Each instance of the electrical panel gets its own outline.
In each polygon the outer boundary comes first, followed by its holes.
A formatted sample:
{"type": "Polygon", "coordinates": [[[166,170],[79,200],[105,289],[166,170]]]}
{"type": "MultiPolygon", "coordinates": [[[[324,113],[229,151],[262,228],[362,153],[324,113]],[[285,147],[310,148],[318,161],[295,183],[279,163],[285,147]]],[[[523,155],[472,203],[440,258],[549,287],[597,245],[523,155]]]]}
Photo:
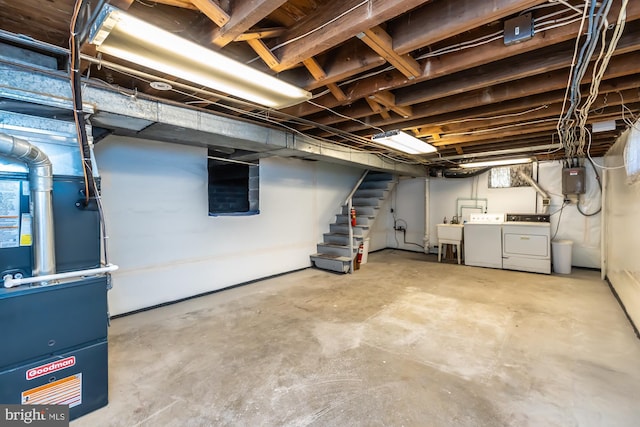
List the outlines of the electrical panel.
{"type": "Polygon", "coordinates": [[[533,19],[531,13],[527,13],[506,21],[504,25],[504,41],[505,45],[509,45],[521,42],[532,38],[534,34],[533,19]]]}
{"type": "Polygon", "coordinates": [[[585,167],[573,167],[571,168],[563,168],[562,173],[562,192],[564,195],[573,194],[584,194],[586,190],[585,179],[585,167]]]}

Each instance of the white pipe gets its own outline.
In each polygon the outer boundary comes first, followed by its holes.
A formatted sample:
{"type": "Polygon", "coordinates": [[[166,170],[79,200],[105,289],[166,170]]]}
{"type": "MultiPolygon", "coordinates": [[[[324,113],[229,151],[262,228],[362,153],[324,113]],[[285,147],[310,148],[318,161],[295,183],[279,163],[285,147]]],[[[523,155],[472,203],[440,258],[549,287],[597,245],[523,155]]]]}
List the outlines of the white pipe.
{"type": "Polygon", "coordinates": [[[543,205],[541,213],[545,214],[548,213],[551,198],[548,193],[539,186],[539,184],[521,170],[519,172],[519,176],[532,186],[538,195],[539,194],[541,196],[543,205]]]}
{"type": "Polygon", "coordinates": [[[424,250],[425,254],[429,254],[430,248],[430,187],[430,179],[426,177],[424,181],[425,189],[425,232],[423,240],[424,250]]]}
{"type": "Polygon", "coordinates": [[[93,276],[112,272],[118,270],[119,266],[111,264],[104,267],[62,273],[47,275],[25,278],[15,279],[7,275],[4,279],[4,284],[5,288],[9,288],[26,284],[30,284],[38,282],[46,282],[70,278],[73,278],[87,276],[93,276]]]}

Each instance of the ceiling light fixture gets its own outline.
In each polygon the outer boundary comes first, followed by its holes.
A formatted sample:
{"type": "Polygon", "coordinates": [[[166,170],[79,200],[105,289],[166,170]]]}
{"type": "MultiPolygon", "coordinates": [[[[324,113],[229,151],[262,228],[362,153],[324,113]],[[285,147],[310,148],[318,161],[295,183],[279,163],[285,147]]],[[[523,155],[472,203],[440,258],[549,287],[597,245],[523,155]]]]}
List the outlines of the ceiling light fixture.
{"type": "Polygon", "coordinates": [[[432,153],[438,151],[435,147],[419,139],[399,130],[394,130],[377,134],[372,137],[372,141],[390,148],[410,154],[421,154],[432,153]]]}
{"type": "Polygon", "coordinates": [[[187,40],[132,16],[107,4],[103,9],[91,32],[90,43],[95,44],[98,51],[195,83],[268,107],[279,109],[303,102],[311,98],[311,93],[246,65],[226,57],[219,53],[187,40]]]}
{"type": "Polygon", "coordinates": [[[463,163],[459,164],[460,167],[465,168],[478,168],[482,167],[505,166],[519,164],[531,163],[534,159],[528,157],[526,158],[522,158],[502,159],[482,161],[475,162],[463,163]]]}

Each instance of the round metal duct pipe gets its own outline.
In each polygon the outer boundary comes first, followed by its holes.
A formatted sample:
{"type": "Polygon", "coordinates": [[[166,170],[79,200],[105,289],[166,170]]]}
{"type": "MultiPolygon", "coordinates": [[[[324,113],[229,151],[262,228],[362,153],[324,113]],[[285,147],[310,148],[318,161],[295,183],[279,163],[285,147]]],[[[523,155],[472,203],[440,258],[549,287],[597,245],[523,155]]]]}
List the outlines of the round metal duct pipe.
{"type": "Polygon", "coordinates": [[[33,275],[37,276],[54,274],[56,270],[52,198],[53,177],[52,164],[47,155],[37,147],[25,140],[8,135],[0,133],[0,155],[23,162],[29,167],[29,181],[33,213],[33,252],[34,256],[33,275]]]}

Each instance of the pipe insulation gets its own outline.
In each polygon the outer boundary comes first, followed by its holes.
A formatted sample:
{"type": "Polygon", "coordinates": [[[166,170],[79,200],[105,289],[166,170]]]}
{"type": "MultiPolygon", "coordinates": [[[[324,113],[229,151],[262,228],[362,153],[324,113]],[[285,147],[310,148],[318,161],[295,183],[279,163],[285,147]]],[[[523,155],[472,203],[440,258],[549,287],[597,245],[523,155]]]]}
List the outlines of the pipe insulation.
{"type": "Polygon", "coordinates": [[[52,196],[53,180],[52,163],[46,154],[36,146],[23,139],[0,133],[0,155],[23,162],[29,167],[29,183],[31,198],[33,222],[33,275],[38,276],[55,274],[56,270],[52,196]]]}

